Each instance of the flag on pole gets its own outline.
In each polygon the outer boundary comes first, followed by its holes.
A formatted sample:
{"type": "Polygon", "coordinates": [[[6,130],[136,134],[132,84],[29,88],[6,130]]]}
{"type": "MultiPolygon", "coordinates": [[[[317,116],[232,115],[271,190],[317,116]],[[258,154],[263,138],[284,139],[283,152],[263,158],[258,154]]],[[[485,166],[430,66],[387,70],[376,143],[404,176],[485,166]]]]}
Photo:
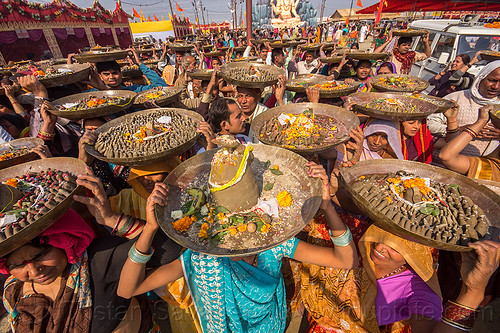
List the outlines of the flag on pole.
{"type": "Polygon", "coordinates": [[[167,15],[169,15],[169,19],[172,20],[173,20],[173,19],[170,13],[167,15]]]}
{"type": "Polygon", "coordinates": [[[380,2],[378,8],[377,15],[375,21],[376,25],[377,24],[380,22],[384,0],[380,0],[380,2]]]}
{"type": "Polygon", "coordinates": [[[141,21],[145,21],[146,20],[142,11],[142,9],[140,10],[141,16],[141,21]]]}
{"type": "Polygon", "coordinates": [[[163,22],[164,20],[163,16],[162,15],[161,18],[163,22]]]}
{"type": "Polygon", "coordinates": [[[152,22],[152,18],[151,20],[150,16],[148,16],[148,21],[151,22],[152,22]]]}
{"type": "Polygon", "coordinates": [[[159,20],[154,13],[154,17],[155,21],[159,21],[159,20]]]}
{"type": "Polygon", "coordinates": [[[133,11],[133,17],[135,17],[141,19],[141,17],[137,11],[132,7],[133,11]]]}
{"type": "Polygon", "coordinates": [[[357,6],[363,8],[363,6],[361,0],[358,0],[357,2],[357,6]]]}
{"type": "Polygon", "coordinates": [[[185,10],[181,8],[177,3],[176,1],[176,3],[177,11],[181,12],[185,10]]]}

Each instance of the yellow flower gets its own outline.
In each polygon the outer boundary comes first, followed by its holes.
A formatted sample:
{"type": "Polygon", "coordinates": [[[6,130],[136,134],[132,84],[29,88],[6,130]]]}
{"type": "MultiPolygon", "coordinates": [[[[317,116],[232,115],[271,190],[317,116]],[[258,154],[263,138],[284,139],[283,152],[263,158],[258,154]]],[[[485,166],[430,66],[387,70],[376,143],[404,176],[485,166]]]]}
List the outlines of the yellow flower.
{"type": "Polygon", "coordinates": [[[13,187],[17,187],[18,182],[17,179],[13,178],[9,179],[5,182],[5,184],[13,187]]]}
{"type": "Polygon", "coordinates": [[[246,231],[247,227],[247,226],[248,225],[244,224],[237,227],[237,228],[239,232],[243,232],[246,231]]]}
{"type": "Polygon", "coordinates": [[[222,212],[221,212],[217,214],[217,218],[220,222],[221,221],[225,218],[225,214],[222,212]]]}
{"type": "Polygon", "coordinates": [[[204,230],[208,230],[209,228],[209,227],[208,223],[204,223],[201,225],[201,229],[204,230]]]}
{"type": "Polygon", "coordinates": [[[269,230],[271,226],[270,224],[264,224],[261,229],[262,234],[263,233],[267,233],[269,230]]]}
{"type": "Polygon", "coordinates": [[[234,235],[238,232],[236,227],[233,227],[229,229],[229,232],[233,235],[234,235]]]}
{"type": "Polygon", "coordinates": [[[279,166],[278,165],[274,165],[273,168],[277,170],[279,170],[279,166]]]}
{"type": "Polygon", "coordinates": [[[203,238],[207,238],[208,236],[207,230],[201,229],[198,234],[198,237],[203,238]]]}
{"type": "Polygon", "coordinates": [[[195,215],[191,215],[190,218],[193,222],[196,222],[198,220],[196,216],[195,215]]]}
{"type": "Polygon", "coordinates": [[[174,222],[173,223],[173,228],[178,231],[185,231],[190,227],[193,222],[191,218],[187,216],[181,219],[174,222]]]}
{"type": "Polygon", "coordinates": [[[278,194],[276,199],[277,199],[279,205],[283,207],[287,207],[291,205],[292,203],[292,198],[290,194],[285,190],[279,193],[278,194]]]}

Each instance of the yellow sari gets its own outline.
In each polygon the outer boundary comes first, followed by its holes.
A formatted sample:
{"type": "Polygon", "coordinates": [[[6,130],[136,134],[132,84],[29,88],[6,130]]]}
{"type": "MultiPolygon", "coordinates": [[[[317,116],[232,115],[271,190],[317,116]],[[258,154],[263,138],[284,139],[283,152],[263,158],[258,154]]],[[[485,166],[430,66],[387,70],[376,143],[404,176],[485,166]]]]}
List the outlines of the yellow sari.
{"type": "MultiPolygon", "coordinates": [[[[420,244],[403,239],[372,225],[367,230],[358,243],[358,247],[362,260],[362,266],[352,270],[328,268],[302,263],[300,269],[300,280],[301,288],[298,302],[302,301],[314,322],[319,324],[307,332],[342,332],[347,333],[370,332],[405,332],[409,329],[405,320],[385,327],[378,326],[375,308],[375,301],[377,293],[377,287],[373,263],[370,258],[371,244],[375,242],[386,244],[400,253],[411,267],[427,284],[437,295],[441,296],[439,286],[433,265],[433,260],[430,248],[420,244]]],[[[317,240],[324,237],[319,231],[318,226],[312,225],[308,238],[317,240]]]]}

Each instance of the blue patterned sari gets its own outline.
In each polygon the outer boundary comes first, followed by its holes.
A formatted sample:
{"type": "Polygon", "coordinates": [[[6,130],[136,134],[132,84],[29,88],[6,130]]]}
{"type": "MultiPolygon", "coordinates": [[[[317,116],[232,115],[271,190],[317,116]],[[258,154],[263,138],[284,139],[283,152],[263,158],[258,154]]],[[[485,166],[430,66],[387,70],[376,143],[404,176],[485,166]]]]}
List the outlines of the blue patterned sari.
{"type": "Polygon", "coordinates": [[[286,257],[293,257],[298,241],[295,237],[276,247],[258,254],[257,268],[243,261],[234,261],[227,257],[217,257],[187,250],[182,254],[181,259],[185,276],[198,312],[203,332],[210,333],[232,332],[239,333],[254,333],[283,332],[286,324],[286,309],[284,281],[281,272],[281,258],[286,257]]]}

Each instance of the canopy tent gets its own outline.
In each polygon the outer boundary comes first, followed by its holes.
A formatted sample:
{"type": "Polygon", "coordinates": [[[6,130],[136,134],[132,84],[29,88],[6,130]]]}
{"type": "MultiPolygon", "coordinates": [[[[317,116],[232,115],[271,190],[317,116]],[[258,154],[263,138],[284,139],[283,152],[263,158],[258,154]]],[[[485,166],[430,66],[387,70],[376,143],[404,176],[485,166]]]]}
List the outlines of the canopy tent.
{"type": "MultiPolygon", "coordinates": [[[[349,9],[337,9],[330,17],[331,20],[336,21],[345,21],[349,16],[351,21],[368,20],[373,20],[374,16],[373,12],[364,14],[359,13],[363,9],[358,9],[352,8],[352,10],[348,8],[349,9]]],[[[383,13],[381,17],[385,19],[389,19],[402,18],[407,16],[398,12],[394,12],[392,13],[383,13]]]]}
{"type": "Polygon", "coordinates": [[[170,20],[164,20],[160,21],[156,21],[150,22],[149,21],[134,23],[130,23],[131,30],[134,37],[140,37],[150,35],[156,39],[160,39],[164,40],[168,37],[174,36],[174,31],[172,23],[170,20]]]}
{"type": "Polygon", "coordinates": [[[56,58],[66,57],[68,53],[73,53],[84,47],[100,45],[119,45],[123,47],[129,47],[132,43],[131,35],[128,21],[129,15],[122,9],[120,0],[113,11],[107,10],[96,0],[89,8],[79,8],[68,0],[54,0],[49,3],[35,3],[22,0],[0,2],[0,63],[23,60],[30,56],[37,59],[48,51],[56,58]]]}
{"type": "MultiPolygon", "coordinates": [[[[435,12],[442,11],[440,12],[453,11],[476,11],[480,12],[485,11],[500,11],[500,0],[475,1],[459,0],[456,1],[452,0],[448,1],[438,0],[385,0],[382,10],[382,13],[413,12],[435,12]]],[[[378,11],[379,2],[358,11],[357,14],[372,14],[378,11]]]]}

